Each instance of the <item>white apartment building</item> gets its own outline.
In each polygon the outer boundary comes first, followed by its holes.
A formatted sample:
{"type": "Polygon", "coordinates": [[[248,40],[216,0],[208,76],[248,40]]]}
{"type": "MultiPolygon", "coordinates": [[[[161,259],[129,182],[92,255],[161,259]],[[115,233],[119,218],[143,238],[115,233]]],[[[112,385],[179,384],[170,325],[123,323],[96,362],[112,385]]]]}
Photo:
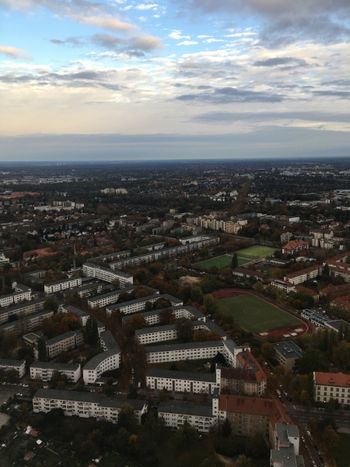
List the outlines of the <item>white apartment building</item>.
{"type": "Polygon", "coordinates": [[[50,294],[59,292],[81,286],[82,284],[82,280],[81,276],[76,278],[71,278],[53,282],[45,284],[44,287],[44,291],[46,294],[50,294]]]}
{"type": "Polygon", "coordinates": [[[85,276],[90,277],[96,278],[105,282],[112,283],[118,280],[121,286],[128,285],[133,285],[133,276],[125,273],[121,271],[113,270],[107,267],[91,263],[85,263],[83,266],[83,272],[85,276]]]}
{"type": "Polygon", "coordinates": [[[127,315],[136,313],[145,310],[148,302],[152,304],[161,299],[168,300],[172,306],[180,306],[184,303],[179,299],[170,295],[166,294],[159,295],[159,293],[155,293],[155,294],[140,298],[128,301],[118,304],[108,306],[106,309],[107,314],[110,315],[115,312],[119,312],[127,315]]]}
{"type": "Polygon", "coordinates": [[[151,368],[147,370],[146,379],[146,385],[149,390],[166,390],[172,392],[200,394],[212,394],[215,390],[220,388],[220,381],[217,383],[216,373],[196,373],[166,370],[159,368],[151,368]]]}
{"type": "Polygon", "coordinates": [[[37,299],[35,300],[22,302],[5,308],[0,309],[0,324],[3,323],[8,322],[11,318],[15,319],[19,319],[23,317],[39,311],[43,309],[45,303],[45,299],[37,299]]]}
{"type": "Polygon", "coordinates": [[[314,392],[314,398],[316,402],[326,403],[331,400],[336,400],[342,406],[350,405],[350,374],[325,372],[313,372],[314,392]]]}
{"type": "MultiPolygon", "coordinates": [[[[143,312],[141,315],[145,320],[146,324],[150,326],[157,324],[160,322],[161,313],[165,311],[171,311],[173,315],[174,319],[186,318],[193,320],[201,321],[205,322],[206,318],[204,314],[199,310],[189,305],[184,306],[180,306],[170,307],[165,309],[159,310],[152,310],[147,312],[143,312]]],[[[122,324],[126,325],[128,321],[132,319],[133,317],[129,315],[122,317],[122,324]]]]}
{"type": "Polygon", "coordinates": [[[213,415],[211,406],[196,405],[191,402],[177,401],[171,401],[167,402],[161,402],[158,407],[158,417],[163,420],[166,427],[177,429],[181,428],[186,422],[199,431],[205,433],[209,432],[210,428],[216,423],[216,419],[213,415]]]}
{"type": "MultiPolygon", "coordinates": [[[[143,345],[147,345],[152,344],[158,342],[163,342],[177,339],[177,327],[175,323],[161,326],[155,326],[142,328],[135,331],[135,337],[138,342],[143,345]]],[[[204,330],[215,334],[221,338],[226,339],[226,335],[222,329],[210,320],[204,321],[193,321],[192,325],[194,331],[199,330],[204,330]]]]}
{"type": "Polygon", "coordinates": [[[7,371],[8,371],[12,370],[17,372],[19,378],[21,378],[24,376],[26,369],[26,364],[25,360],[4,359],[0,359],[0,370],[7,371]]]}
{"type": "Polygon", "coordinates": [[[30,378],[34,380],[39,380],[45,382],[51,381],[54,374],[58,373],[65,376],[66,376],[68,382],[77,383],[81,376],[81,368],[80,364],[68,364],[64,363],[44,362],[37,361],[30,366],[30,378]]]}
{"type": "Polygon", "coordinates": [[[47,340],[45,343],[47,355],[48,358],[52,359],[63,352],[74,349],[80,345],[84,342],[82,333],[79,331],[69,331],[67,332],[47,340]]]}
{"type": "Polygon", "coordinates": [[[133,285],[122,289],[120,289],[105,293],[93,296],[88,299],[88,306],[93,309],[96,308],[101,308],[111,304],[113,304],[117,302],[121,294],[126,293],[132,292],[134,289],[133,285]]]}
{"type": "Polygon", "coordinates": [[[11,294],[0,296],[0,307],[6,307],[25,301],[30,301],[31,299],[31,290],[30,288],[26,286],[21,284],[13,283],[12,286],[14,292],[11,294]]]}
{"type": "Polygon", "coordinates": [[[226,359],[230,366],[235,366],[237,354],[242,351],[242,348],[237,346],[231,339],[227,340],[182,343],[180,344],[168,344],[149,346],[145,347],[147,362],[151,364],[185,360],[189,360],[212,359],[220,352],[226,359]]]}
{"type": "Polygon", "coordinates": [[[295,286],[303,283],[309,280],[312,280],[317,278],[322,272],[322,266],[318,265],[315,265],[310,267],[290,274],[284,277],[284,281],[289,282],[289,283],[294,285],[295,286]]]}
{"type": "Polygon", "coordinates": [[[84,384],[94,384],[104,373],[118,369],[120,365],[121,354],[119,348],[115,348],[101,353],[95,356],[90,360],[86,363],[83,369],[83,376],[84,384]]]}
{"type": "Polygon", "coordinates": [[[49,311],[43,310],[24,317],[22,319],[11,322],[5,323],[0,326],[0,333],[2,332],[5,334],[18,335],[23,334],[36,329],[40,327],[45,319],[49,318],[54,315],[54,312],[50,310],[49,311]]]}
{"type": "Polygon", "coordinates": [[[39,389],[35,394],[33,398],[33,412],[38,413],[47,413],[55,409],[63,409],[65,416],[77,416],[83,418],[93,418],[117,424],[119,413],[124,407],[128,406],[133,409],[136,418],[141,424],[141,418],[147,409],[147,405],[145,401],[134,399],[110,399],[98,393],[71,391],[50,389],[39,389]]]}
{"type": "Polygon", "coordinates": [[[104,351],[117,350],[115,351],[120,352],[120,348],[117,342],[111,332],[112,331],[107,330],[102,332],[99,335],[100,344],[104,351]]]}

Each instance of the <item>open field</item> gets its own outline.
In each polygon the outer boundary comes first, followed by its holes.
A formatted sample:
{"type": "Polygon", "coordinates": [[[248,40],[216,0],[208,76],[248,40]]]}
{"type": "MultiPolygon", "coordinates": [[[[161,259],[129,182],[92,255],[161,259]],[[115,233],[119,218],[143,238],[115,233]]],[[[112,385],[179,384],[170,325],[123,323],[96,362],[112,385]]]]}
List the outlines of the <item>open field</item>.
{"type": "Polygon", "coordinates": [[[223,255],[210,258],[193,264],[194,267],[200,269],[204,270],[208,270],[211,268],[215,267],[219,269],[222,269],[226,267],[230,267],[232,262],[232,255],[226,254],[227,255],[223,255]]]}
{"type": "Polygon", "coordinates": [[[216,300],[220,313],[227,316],[231,316],[233,320],[237,322],[245,331],[256,333],[262,333],[281,328],[288,328],[298,326],[302,327],[303,323],[299,319],[274,305],[253,295],[245,294],[247,295],[239,295],[223,298],[216,300]]]}
{"type": "Polygon", "coordinates": [[[250,247],[244,248],[236,252],[238,261],[238,265],[240,266],[249,262],[255,259],[265,257],[272,256],[277,249],[271,247],[259,245],[255,245],[250,247]]]}

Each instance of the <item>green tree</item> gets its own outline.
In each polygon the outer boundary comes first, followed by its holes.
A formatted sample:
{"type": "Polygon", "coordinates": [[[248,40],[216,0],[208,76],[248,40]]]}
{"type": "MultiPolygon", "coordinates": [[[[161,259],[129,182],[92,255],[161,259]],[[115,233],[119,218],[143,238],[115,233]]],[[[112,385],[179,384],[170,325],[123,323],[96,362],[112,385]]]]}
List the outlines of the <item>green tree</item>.
{"type": "Polygon", "coordinates": [[[181,318],[176,321],[176,325],[177,337],[181,342],[188,342],[192,341],[193,337],[193,326],[191,320],[190,320],[186,318],[181,318]]]}
{"type": "Polygon", "coordinates": [[[41,336],[38,340],[37,344],[38,358],[39,361],[45,361],[47,360],[47,356],[46,343],[44,338],[42,337],[41,336]]]}
{"type": "Polygon", "coordinates": [[[232,270],[233,269],[237,268],[239,264],[238,263],[238,258],[236,253],[234,253],[232,257],[231,266],[232,270]]]}
{"type": "Polygon", "coordinates": [[[98,329],[98,325],[96,319],[93,317],[89,317],[86,324],[84,332],[85,342],[88,344],[92,346],[96,346],[98,342],[99,338],[98,329]]]}

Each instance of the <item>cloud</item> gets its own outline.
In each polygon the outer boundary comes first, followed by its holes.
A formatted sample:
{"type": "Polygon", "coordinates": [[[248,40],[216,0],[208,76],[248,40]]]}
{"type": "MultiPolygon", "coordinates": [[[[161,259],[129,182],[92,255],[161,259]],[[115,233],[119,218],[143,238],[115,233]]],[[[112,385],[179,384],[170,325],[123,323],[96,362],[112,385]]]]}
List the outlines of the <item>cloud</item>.
{"type": "Polygon", "coordinates": [[[256,61],[253,65],[259,67],[275,67],[288,65],[297,66],[308,66],[307,62],[303,59],[301,59],[293,57],[272,57],[274,58],[269,58],[256,61]]]}
{"type": "Polygon", "coordinates": [[[176,44],[178,45],[176,46],[187,46],[198,45],[198,42],[193,40],[185,40],[176,44]]]}
{"type": "Polygon", "coordinates": [[[67,45],[71,46],[76,47],[80,46],[84,44],[82,40],[80,38],[74,37],[68,37],[64,39],[59,39],[53,38],[55,39],[50,39],[50,42],[56,45],[67,45]]]}
{"type": "Polygon", "coordinates": [[[350,123],[350,113],[337,113],[317,111],[287,111],[283,112],[209,112],[197,115],[193,119],[194,121],[209,124],[216,123],[220,124],[227,123],[227,124],[240,122],[241,121],[258,121],[263,122],[277,120],[297,120],[315,122],[331,122],[350,123]]]}
{"type": "Polygon", "coordinates": [[[340,42],[350,37],[350,30],[348,24],[350,17],[350,2],[346,0],[257,0],[175,0],[181,5],[183,10],[201,12],[205,14],[223,14],[227,20],[227,12],[234,14],[232,21],[237,15],[246,18],[249,15],[259,16],[262,23],[260,39],[265,43],[275,47],[279,47],[285,44],[303,40],[316,40],[324,43],[333,42],[340,42]]]}
{"type": "Polygon", "coordinates": [[[123,22],[117,19],[112,16],[106,15],[94,16],[76,15],[71,16],[79,22],[85,24],[96,27],[113,31],[124,32],[130,31],[136,27],[129,23],[123,22]]]}
{"type": "Polygon", "coordinates": [[[128,54],[134,56],[141,56],[145,54],[153,51],[157,49],[161,48],[161,44],[160,40],[156,37],[150,35],[130,37],[131,38],[124,39],[114,36],[107,34],[95,34],[91,39],[94,44],[107,50],[111,50],[119,52],[128,54]]]}
{"type": "Polygon", "coordinates": [[[3,55],[9,58],[18,59],[23,59],[28,58],[28,55],[21,49],[15,47],[4,45],[0,45],[0,55],[3,55]]]}
{"type": "Polygon", "coordinates": [[[282,95],[266,92],[241,89],[230,87],[224,87],[222,88],[209,88],[209,90],[202,92],[180,95],[175,99],[186,102],[192,102],[190,101],[212,104],[244,103],[260,102],[269,103],[281,102],[284,99],[282,95]]]}

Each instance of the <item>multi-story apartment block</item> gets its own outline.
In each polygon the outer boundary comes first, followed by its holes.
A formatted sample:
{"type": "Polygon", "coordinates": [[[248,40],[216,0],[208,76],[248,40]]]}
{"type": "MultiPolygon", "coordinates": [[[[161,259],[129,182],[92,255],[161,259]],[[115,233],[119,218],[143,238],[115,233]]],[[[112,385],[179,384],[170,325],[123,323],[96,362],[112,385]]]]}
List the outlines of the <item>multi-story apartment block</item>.
{"type": "Polygon", "coordinates": [[[129,266],[135,266],[144,263],[148,263],[160,260],[166,258],[174,257],[189,253],[196,250],[212,245],[218,244],[220,241],[220,237],[198,236],[196,237],[189,237],[181,239],[180,240],[181,245],[177,246],[159,249],[151,251],[142,255],[134,256],[111,263],[109,265],[113,270],[123,268],[129,266]]]}
{"type": "MultiPolygon", "coordinates": [[[[147,325],[152,326],[160,323],[162,313],[170,311],[174,319],[184,318],[199,321],[206,321],[205,315],[199,310],[189,305],[184,306],[179,306],[171,307],[159,310],[153,310],[140,314],[144,319],[147,325]]],[[[133,319],[133,316],[128,315],[122,317],[122,324],[125,325],[131,320],[133,319]]]]}
{"type": "MultiPolygon", "coordinates": [[[[83,379],[85,384],[94,384],[104,373],[118,369],[120,365],[121,355],[120,349],[116,341],[109,351],[107,350],[95,356],[86,363],[83,369],[83,379]]],[[[101,342],[106,349],[108,344],[106,337],[101,342]]]]}
{"type": "Polygon", "coordinates": [[[210,216],[201,216],[193,219],[193,223],[198,226],[204,229],[214,230],[221,231],[232,234],[237,234],[242,228],[248,224],[248,220],[231,220],[233,219],[227,220],[218,219],[212,215],[210,216]]]}
{"type": "Polygon", "coordinates": [[[284,277],[284,280],[289,283],[294,285],[298,285],[303,283],[309,280],[315,279],[321,275],[323,269],[322,265],[317,264],[301,270],[293,273],[291,273],[284,277]]]}
{"type": "Polygon", "coordinates": [[[12,287],[13,289],[13,293],[11,294],[0,296],[0,307],[6,307],[25,301],[30,301],[31,299],[31,290],[30,288],[26,286],[21,284],[13,283],[12,287]]]}
{"type": "Polygon", "coordinates": [[[102,347],[104,351],[116,350],[120,353],[120,349],[118,344],[111,332],[112,331],[107,330],[100,333],[99,337],[101,346],[102,347]]]}
{"type": "Polygon", "coordinates": [[[242,348],[238,347],[232,340],[228,339],[226,340],[197,342],[193,342],[177,344],[168,344],[149,346],[145,347],[147,362],[151,364],[185,360],[212,359],[220,352],[226,359],[229,365],[235,366],[237,354],[242,351],[242,348]]]}
{"type": "Polygon", "coordinates": [[[308,250],[309,248],[309,243],[303,240],[290,240],[289,242],[282,247],[282,254],[289,255],[294,255],[299,252],[308,250]]]}
{"type": "MultiPolygon", "coordinates": [[[[176,324],[168,324],[168,325],[148,327],[142,328],[135,331],[135,337],[140,344],[145,345],[152,344],[158,342],[163,342],[177,339],[177,328],[176,324]]],[[[214,334],[219,338],[227,339],[223,330],[211,320],[207,320],[205,321],[193,321],[193,331],[202,330],[210,332],[214,334]]]]}
{"type": "Polygon", "coordinates": [[[166,300],[173,306],[180,306],[184,303],[179,299],[170,295],[166,294],[159,295],[159,293],[155,293],[155,294],[140,298],[120,303],[113,305],[107,306],[106,311],[109,315],[115,312],[119,312],[123,314],[133,314],[142,311],[146,309],[148,303],[153,304],[161,299],[166,300]]]}
{"type": "Polygon", "coordinates": [[[78,364],[61,363],[47,362],[42,362],[38,361],[30,365],[30,378],[34,380],[39,380],[45,382],[51,381],[53,376],[57,373],[66,377],[68,382],[77,383],[81,376],[81,366],[78,364]]]}
{"type": "Polygon", "coordinates": [[[82,345],[84,341],[82,333],[79,331],[70,331],[54,337],[45,341],[47,356],[48,358],[52,359],[63,352],[74,349],[80,345],[82,345]]]}
{"type": "Polygon", "coordinates": [[[6,371],[10,371],[11,370],[17,372],[18,377],[21,378],[24,376],[26,369],[26,364],[25,360],[4,359],[0,359],[0,370],[6,371]]]}
{"type": "Polygon", "coordinates": [[[62,304],[58,307],[58,311],[64,313],[70,313],[76,316],[79,320],[82,326],[85,327],[90,316],[88,313],[81,309],[71,305],[62,304]]]}
{"type": "Polygon", "coordinates": [[[65,290],[74,288],[78,287],[82,285],[82,280],[81,276],[76,278],[70,278],[45,284],[44,285],[44,291],[46,294],[50,294],[60,292],[65,290]]]}
{"type": "Polygon", "coordinates": [[[349,254],[343,254],[338,256],[331,258],[326,261],[326,263],[328,266],[330,275],[334,277],[339,277],[343,278],[345,282],[350,282],[350,265],[347,263],[349,254]]]}
{"type": "Polygon", "coordinates": [[[53,316],[54,312],[50,310],[46,311],[45,309],[41,311],[37,312],[24,317],[22,319],[11,322],[5,323],[0,326],[0,333],[3,332],[4,334],[19,335],[39,328],[44,320],[49,318],[53,316]]]}
{"type": "Polygon", "coordinates": [[[339,404],[345,406],[350,405],[350,374],[325,372],[313,372],[314,392],[314,398],[316,402],[326,403],[331,400],[335,400],[339,402],[339,404]]]}
{"type": "Polygon", "coordinates": [[[186,422],[201,432],[207,433],[216,421],[212,414],[212,407],[210,406],[196,405],[191,402],[179,401],[172,401],[170,402],[161,402],[158,407],[158,417],[162,419],[166,427],[177,429],[181,428],[186,422]]]}
{"type": "Polygon", "coordinates": [[[44,309],[45,299],[37,299],[35,300],[22,302],[15,305],[0,309],[0,324],[7,322],[10,320],[16,320],[20,319],[25,316],[32,314],[41,310],[44,309]]]}
{"type": "Polygon", "coordinates": [[[273,429],[272,442],[273,448],[270,453],[270,467],[305,467],[303,456],[299,454],[300,436],[298,426],[291,424],[277,423],[273,429]]]}
{"type": "Polygon", "coordinates": [[[164,390],[183,393],[204,394],[213,394],[216,389],[219,389],[220,383],[217,382],[216,374],[212,373],[195,373],[178,371],[174,371],[157,368],[151,368],[147,370],[146,377],[146,385],[151,390],[164,390]]]}
{"type": "Polygon", "coordinates": [[[38,413],[47,413],[55,409],[63,409],[65,416],[77,416],[83,418],[93,418],[110,422],[117,423],[119,414],[124,407],[128,406],[132,409],[139,423],[141,423],[141,417],[147,411],[147,406],[145,401],[134,399],[110,399],[98,393],[71,391],[50,389],[39,389],[35,394],[33,398],[33,412],[38,413]]]}
{"type": "Polygon", "coordinates": [[[329,329],[337,333],[346,327],[347,325],[346,321],[338,319],[335,320],[330,318],[328,315],[320,313],[316,310],[312,309],[303,309],[301,313],[301,317],[305,319],[311,323],[316,327],[324,328],[329,329]]]}
{"type": "Polygon", "coordinates": [[[251,436],[257,433],[271,437],[271,429],[278,423],[292,424],[285,408],[279,400],[244,396],[238,395],[230,395],[222,394],[217,398],[213,398],[213,413],[221,422],[226,419],[230,422],[233,432],[238,435],[245,436],[251,436]]]}
{"type": "Polygon", "coordinates": [[[108,267],[102,266],[97,264],[89,263],[85,263],[83,266],[83,272],[85,276],[90,277],[96,278],[105,282],[112,283],[118,281],[121,286],[128,285],[133,285],[133,276],[118,270],[113,270],[108,267]]]}
{"type": "Polygon", "coordinates": [[[134,286],[130,286],[124,288],[93,296],[88,299],[88,306],[91,308],[101,308],[111,304],[113,304],[117,302],[121,294],[131,292],[134,290],[134,286]]]}
{"type": "Polygon", "coordinates": [[[293,369],[297,360],[303,357],[302,349],[294,342],[292,341],[283,341],[272,344],[275,352],[275,356],[278,362],[289,371],[293,369]]]}

